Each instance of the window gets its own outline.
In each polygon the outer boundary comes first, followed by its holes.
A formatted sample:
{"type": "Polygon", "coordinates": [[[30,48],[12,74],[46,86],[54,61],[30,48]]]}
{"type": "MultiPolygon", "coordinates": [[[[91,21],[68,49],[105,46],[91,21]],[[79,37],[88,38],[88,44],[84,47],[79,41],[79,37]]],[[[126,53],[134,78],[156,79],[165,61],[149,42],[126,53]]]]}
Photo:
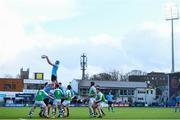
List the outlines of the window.
{"type": "Polygon", "coordinates": [[[128,95],[134,95],[134,90],[128,90],[128,95]]]}
{"type": "Polygon", "coordinates": [[[123,95],[123,90],[120,90],[120,95],[123,95]]]}
{"type": "Polygon", "coordinates": [[[16,89],[16,84],[12,84],[11,87],[12,89],[16,89]]]}
{"type": "Polygon", "coordinates": [[[127,90],[124,90],[124,95],[127,95],[127,90]]]}
{"type": "Polygon", "coordinates": [[[145,94],[145,91],[138,91],[139,94],[145,94]]]}
{"type": "Polygon", "coordinates": [[[129,89],[131,90],[123,89],[125,90],[120,90],[120,95],[134,95],[134,90],[129,89]]]}
{"type": "Polygon", "coordinates": [[[142,98],[138,98],[138,100],[145,100],[142,98]]]}
{"type": "Polygon", "coordinates": [[[4,84],[3,88],[4,86],[4,90],[10,90],[11,88],[11,84],[4,84]]]}
{"type": "Polygon", "coordinates": [[[151,90],[151,94],[153,94],[153,90],[151,90]]]}
{"type": "Polygon", "coordinates": [[[3,90],[12,90],[16,89],[16,84],[4,84],[3,88],[5,89],[3,90]]]}
{"type": "Polygon", "coordinates": [[[149,90],[147,90],[147,94],[149,94],[149,90]]]}

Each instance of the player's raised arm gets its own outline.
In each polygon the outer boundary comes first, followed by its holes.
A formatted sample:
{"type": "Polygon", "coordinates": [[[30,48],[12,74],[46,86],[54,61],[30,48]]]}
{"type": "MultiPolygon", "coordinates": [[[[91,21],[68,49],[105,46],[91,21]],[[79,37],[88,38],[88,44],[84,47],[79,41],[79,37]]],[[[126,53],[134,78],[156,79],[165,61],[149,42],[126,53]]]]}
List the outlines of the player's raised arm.
{"type": "Polygon", "coordinates": [[[53,66],[55,66],[49,59],[47,55],[46,58],[46,59],[48,63],[49,64],[53,66]]]}
{"type": "Polygon", "coordinates": [[[48,95],[49,98],[54,99],[52,96],[48,95]]]}
{"type": "Polygon", "coordinates": [[[49,97],[49,98],[54,99],[51,95],[47,93],[43,90],[44,94],[49,97]]]}
{"type": "Polygon", "coordinates": [[[49,60],[48,56],[44,55],[41,56],[42,59],[46,59],[48,63],[49,64],[53,66],[55,65],[49,60]]]}

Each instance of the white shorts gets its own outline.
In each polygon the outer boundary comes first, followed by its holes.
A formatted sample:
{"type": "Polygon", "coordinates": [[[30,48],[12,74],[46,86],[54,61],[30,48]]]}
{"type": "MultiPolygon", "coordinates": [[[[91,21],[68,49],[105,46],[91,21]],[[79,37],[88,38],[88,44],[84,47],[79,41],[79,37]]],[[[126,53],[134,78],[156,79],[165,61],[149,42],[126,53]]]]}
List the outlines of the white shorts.
{"type": "Polygon", "coordinates": [[[103,102],[99,102],[98,104],[97,102],[97,107],[102,108],[103,106],[103,102]]]}
{"type": "Polygon", "coordinates": [[[33,106],[38,107],[46,107],[46,103],[45,105],[44,101],[35,101],[35,102],[33,106]]]}
{"type": "Polygon", "coordinates": [[[89,98],[89,106],[92,106],[94,104],[95,100],[95,98],[89,98]]]}
{"type": "Polygon", "coordinates": [[[53,102],[53,106],[61,105],[61,99],[55,99],[53,102]]]}
{"type": "Polygon", "coordinates": [[[70,101],[66,100],[64,100],[62,104],[65,106],[70,106],[70,101]]]}

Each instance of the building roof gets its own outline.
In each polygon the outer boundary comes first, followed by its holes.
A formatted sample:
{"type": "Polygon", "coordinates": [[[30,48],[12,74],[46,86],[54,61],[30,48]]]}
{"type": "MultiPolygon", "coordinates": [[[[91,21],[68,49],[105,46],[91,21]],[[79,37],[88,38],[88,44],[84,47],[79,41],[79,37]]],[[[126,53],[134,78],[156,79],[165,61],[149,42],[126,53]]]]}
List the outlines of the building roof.
{"type": "Polygon", "coordinates": [[[24,79],[24,83],[29,84],[44,84],[46,82],[50,83],[50,80],[42,80],[28,79],[24,79]]]}
{"type": "Polygon", "coordinates": [[[95,85],[99,85],[100,87],[107,88],[146,88],[147,86],[148,85],[144,82],[132,82],[118,81],[102,81],[88,80],[79,80],[79,86],[82,87],[88,87],[90,86],[90,82],[95,82],[95,85]]]}
{"type": "Polygon", "coordinates": [[[0,80],[14,80],[12,81],[17,80],[22,80],[24,79],[16,78],[0,78],[0,80]]]}

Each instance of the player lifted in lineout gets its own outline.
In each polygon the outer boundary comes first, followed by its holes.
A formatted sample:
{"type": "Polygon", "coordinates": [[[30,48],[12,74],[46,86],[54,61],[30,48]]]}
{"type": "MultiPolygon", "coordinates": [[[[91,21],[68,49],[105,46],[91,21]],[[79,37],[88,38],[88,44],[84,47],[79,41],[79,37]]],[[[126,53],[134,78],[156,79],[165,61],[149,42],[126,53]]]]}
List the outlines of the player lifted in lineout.
{"type": "Polygon", "coordinates": [[[49,65],[50,64],[52,66],[51,79],[51,80],[54,84],[55,87],[55,84],[58,84],[57,77],[57,71],[60,63],[57,59],[56,62],[54,64],[49,60],[48,56],[44,55],[41,56],[42,59],[46,59],[49,65]]]}

